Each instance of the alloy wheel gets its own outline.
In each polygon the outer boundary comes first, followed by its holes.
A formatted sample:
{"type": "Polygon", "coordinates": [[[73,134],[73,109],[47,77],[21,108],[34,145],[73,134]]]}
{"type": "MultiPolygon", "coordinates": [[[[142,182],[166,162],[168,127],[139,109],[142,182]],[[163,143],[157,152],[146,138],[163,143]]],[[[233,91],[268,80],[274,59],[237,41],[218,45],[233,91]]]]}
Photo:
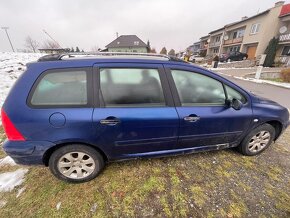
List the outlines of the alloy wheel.
{"type": "Polygon", "coordinates": [[[248,146],[249,151],[253,153],[259,152],[260,151],[266,147],[269,142],[271,138],[271,136],[270,132],[266,131],[260,131],[250,139],[248,146]]]}

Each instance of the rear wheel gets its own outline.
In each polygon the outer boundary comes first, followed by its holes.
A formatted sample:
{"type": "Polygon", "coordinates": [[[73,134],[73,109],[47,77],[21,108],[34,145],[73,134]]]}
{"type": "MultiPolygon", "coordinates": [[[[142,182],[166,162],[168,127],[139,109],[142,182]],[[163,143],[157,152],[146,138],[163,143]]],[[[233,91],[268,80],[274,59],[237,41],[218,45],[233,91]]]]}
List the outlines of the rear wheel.
{"type": "Polygon", "coordinates": [[[85,145],[74,144],[72,145],[68,145],[60,148],[53,152],[49,160],[49,167],[54,176],[64,181],[77,183],[90,181],[96,177],[104,167],[104,160],[100,153],[99,153],[94,149],[90,147],[85,145]]]}
{"type": "Polygon", "coordinates": [[[247,135],[239,146],[238,148],[241,153],[248,156],[251,156],[259,154],[268,148],[273,141],[275,136],[275,131],[274,127],[269,124],[263,124],[255,129],[247,135]]]}

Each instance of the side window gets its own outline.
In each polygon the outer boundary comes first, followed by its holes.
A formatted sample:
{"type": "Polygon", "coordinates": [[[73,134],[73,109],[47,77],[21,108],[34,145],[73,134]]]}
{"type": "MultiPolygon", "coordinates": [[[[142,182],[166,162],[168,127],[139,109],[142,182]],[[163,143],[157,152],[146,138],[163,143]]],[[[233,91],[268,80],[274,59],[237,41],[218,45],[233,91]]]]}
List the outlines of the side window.
{"type": "Polygon", "coordinates": [[[226,85],[225,86],[225,87],[227,94],[229,100],[232,100],[234,98],[240,100],[244,105],[247,101],[246,98],[241,94],[237,91],[230,87],[226,85]]]}
{"type": "Polygon", "coordinates": [[[181,102],[183,106],[198,105],[221,105],[225,104],[225,95],[222,83],[214,79],[207,76],[192,72],[179,70],[171,70],[172,74],[181,102]]]}
{"type": "Polygon", "coordinates": [[[57,71],[46,73],[36,85],[32,94],[31,101],[30,100],[31,105],[38,106],[77,105],[85,105],[88,103],[87,90],[87,75],[86,71],[77,70],[67,71],[61,71],[55,72],[57,71]]]}
{"type": "Polygon", "coordinates": [[[165,101],[160,79],[158,69],[148,69],[126,68],[105,68],[100,70],[101,90],[104,102],[106,107],[132,107],[136,106],[139,107],[146,106],[144,107],[157,106],[165,106],[165,101]]]}

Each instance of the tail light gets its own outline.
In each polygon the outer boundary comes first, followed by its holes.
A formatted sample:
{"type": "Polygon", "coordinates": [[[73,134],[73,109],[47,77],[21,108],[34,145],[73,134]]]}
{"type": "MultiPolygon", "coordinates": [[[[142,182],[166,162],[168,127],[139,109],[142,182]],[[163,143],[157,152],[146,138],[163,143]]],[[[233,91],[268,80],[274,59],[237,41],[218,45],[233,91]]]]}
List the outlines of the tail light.
{"type": "Polygon", "coordinates": [[[3,127],[8,139],[14,141],[25,141],[25,139],[22,134],[18,131],[5,112],[2,108],[1,110],[1,114],[2,122],[3,127]]]}

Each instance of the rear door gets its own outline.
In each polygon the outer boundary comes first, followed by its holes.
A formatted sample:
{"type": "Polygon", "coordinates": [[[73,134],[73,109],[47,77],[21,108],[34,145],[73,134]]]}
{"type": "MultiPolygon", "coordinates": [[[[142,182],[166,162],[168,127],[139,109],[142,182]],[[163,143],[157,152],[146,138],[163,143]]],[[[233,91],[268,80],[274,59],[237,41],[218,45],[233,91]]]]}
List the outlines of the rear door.
{"type": "Polygon", "coordinates": [[[215,146],[219,145],[228,146],[233,145],[242,137],[244,132],[248,129],[252,118],[252,112],[250,104],[246,98],[238,92],[233,89],[229,86],[225,85],[219,80],[204,73],[202,70],[182,67],[177,65],[167,65],[167,74],[176,103],[176,107],[179,117],[180,124],[178,146],[181,148],[208,146],[215,146]],[[226,105],[226,99],[231,99],[233,98],[237,98],[245,103],[242,109],[238,111],[226,105]]]}
{"type": "Polygon", "coordinates": [[[94,133],[95,143],[106,147],[113,159],[134,157],[151,154],[151,155],[158,154],[163,151],[176,148],[178,133],[178,117],[169,89],[169,87],[162,65],[154,64],[126,64],[122,63],[118,64],[111,64],[98,64],[94,66],[96,77],[96,101],[98,106],[94,109],[93,116],[94,133]]]}

